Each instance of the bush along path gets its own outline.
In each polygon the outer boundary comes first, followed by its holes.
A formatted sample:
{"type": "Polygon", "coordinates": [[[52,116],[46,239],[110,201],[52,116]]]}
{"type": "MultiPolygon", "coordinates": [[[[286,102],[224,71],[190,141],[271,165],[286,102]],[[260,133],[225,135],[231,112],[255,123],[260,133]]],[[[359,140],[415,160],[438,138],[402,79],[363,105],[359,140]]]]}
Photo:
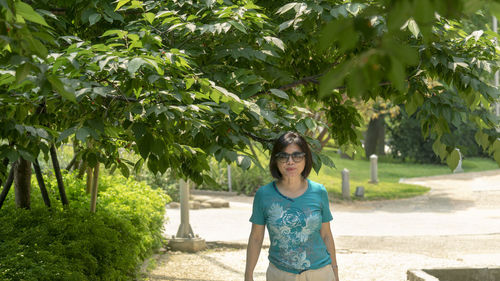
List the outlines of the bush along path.
{"type": "MultiPolygon", "coordinates": [[[[40,192],[34,189],[32,195],[34,199],[30,210],[15,207],[13,192],[6,198],[5,205],[0,211],[0,276],[0,280],[8,281],[21,280],[52,280],[132,280],[136,278],[136,273],[143,260],[162,244],[161,228],[164,222],[165,205],[170,199],[159,190],[154,190],[145,184],[116,176],[101,176],[98,208],[96,213],[90,213],[88,209],[90,199],[86,191],[85,182],[70,174],[64,174],[64,180],[67,185],[67,194],[72,206],[64,209],[60,201],[54,202],[51,208],[44,207],[40,192]]],[[[45,177],[48,193],[53,199],[58,195],[56,179],[45,177]]]]}

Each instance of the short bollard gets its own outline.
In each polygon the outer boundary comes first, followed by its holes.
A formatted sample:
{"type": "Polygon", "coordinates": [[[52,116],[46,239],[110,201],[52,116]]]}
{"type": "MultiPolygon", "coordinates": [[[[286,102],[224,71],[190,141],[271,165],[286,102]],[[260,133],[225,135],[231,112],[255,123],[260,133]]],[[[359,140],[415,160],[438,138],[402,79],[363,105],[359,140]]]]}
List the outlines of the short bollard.
{"type": "Polygon", "coordinates": [[[377,168],[378,163],[378,159],[377,155],[373,154],[370,157],[370,164],[371,178],[370,183],[377,184],[378,182],[378,166],[377,168]]]}
{"type": "Polygon", "coordinates": [[[349,176],[349,170],[345,168],[344,169],[341,173],[342,175],[342,195],[343,199],[348,200],[350,200],[350,195],[349,176]]]}

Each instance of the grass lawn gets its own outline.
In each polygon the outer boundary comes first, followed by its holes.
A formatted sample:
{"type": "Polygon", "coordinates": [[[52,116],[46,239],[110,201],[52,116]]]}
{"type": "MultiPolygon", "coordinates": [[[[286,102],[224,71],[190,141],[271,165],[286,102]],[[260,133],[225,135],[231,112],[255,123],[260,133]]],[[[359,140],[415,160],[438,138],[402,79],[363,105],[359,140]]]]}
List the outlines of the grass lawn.
{"type": "MultiPolygon", "coordinates": [[[[330,194],[335,198],[341,198],[341,171],[346,167],[350,172],[350,187],[353,199],[355,199],[354,192],[357,186],[364,186],[365,190],[365,199],[371,200],[376,199],[391,199],[412,197],[423,194],[429,190],[428,188],[419,186],[399,183],[400,178],[406,178],[448,174],[452,173],[448,167],[444,165],[418,164],[397,162],[389,158],[385,159],[379,159],[378,168],[378,174],[379,184],[373,184],[368,183],[370,179],[370,165],[369,161],[360,159],[353,160],[345,159],[341,159],[336,150],[331,148],[325,148],[324,150],[334,161],[336,168],[322,167],[318,175],[313,170],[309,178],[320,183],[324,184],[330,194]]],[[[498,169],[498,165],[492,160],[481,158],[465,158],[462,166],[465,172],[471,172],[498,169]]]]}

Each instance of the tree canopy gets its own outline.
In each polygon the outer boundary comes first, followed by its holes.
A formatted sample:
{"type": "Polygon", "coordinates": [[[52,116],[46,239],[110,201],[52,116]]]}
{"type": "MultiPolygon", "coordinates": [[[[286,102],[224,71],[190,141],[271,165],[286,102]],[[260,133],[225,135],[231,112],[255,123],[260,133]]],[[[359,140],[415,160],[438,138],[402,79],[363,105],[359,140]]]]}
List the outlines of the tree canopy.
{"type": "MultiPolygon", "coordinates": [[[[132,169],[139,169],[145,164],[154,173],[171,170],[176,174],[199,183],[212,180],[203,172],[209,169],[208,156],[249,167],[253,157],[246,149],[252,141],[260,141],[267,149],[278,134],[286,130],[295,130],[304,133],[326,125],[338,146],[359,145],[361,117],[354,105],[356,101],[387,100],[403,105],[409,114],[416,114],[424,135],[437,134],[433,149],[452,169],[458,164],[459,152],[439,138],[457,121],[473,122],[480,130],[475,139],[500,162],[500,140],[496,128],[498,120],[489,109],[498,98],[498,89],[491,84],[493,74],[498,68],[497,34],[488,29],[466,33],[459,19],[473,14],[486,4],[493,13],[500,11],[500,4],[493,1],[445,1],[417,0],[330,1],[316,0],[289,2],[285,1],[217,0],[196,1],[80,0],[35,1],[0,0],[0,158],[14,162],[20,157],[33,162],[40,154],[48,155],[50,147],[75,139],[79,145],[78,156],[92,166],[102,163],[107,167],[117,166],[126,177],[132,169]],[[123,149],[137,153],[142,158],[134,164],[119,155],[123,149]],[[326,115],[325,123],[318,123],[313,117],[318,111],[326,115]]],[[[327,157],[314,152],[314,168],[318,171],[322,164],[334,165],[327,157]]]]}

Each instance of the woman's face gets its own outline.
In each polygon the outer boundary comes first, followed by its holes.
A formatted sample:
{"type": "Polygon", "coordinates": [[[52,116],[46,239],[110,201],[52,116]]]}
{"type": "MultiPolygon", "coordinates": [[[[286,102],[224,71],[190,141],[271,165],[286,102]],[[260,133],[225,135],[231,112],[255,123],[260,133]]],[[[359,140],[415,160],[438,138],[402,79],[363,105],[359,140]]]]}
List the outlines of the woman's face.
{"type": "Polygon", "coordinates": [[[280,157],[277,157],[277,165],[280,172],[283,178],[300,177],[302,172],[305,167],[305,153],[301,150],[299,146],[295,144],[290,144],[280,153],[280,157]]]}

